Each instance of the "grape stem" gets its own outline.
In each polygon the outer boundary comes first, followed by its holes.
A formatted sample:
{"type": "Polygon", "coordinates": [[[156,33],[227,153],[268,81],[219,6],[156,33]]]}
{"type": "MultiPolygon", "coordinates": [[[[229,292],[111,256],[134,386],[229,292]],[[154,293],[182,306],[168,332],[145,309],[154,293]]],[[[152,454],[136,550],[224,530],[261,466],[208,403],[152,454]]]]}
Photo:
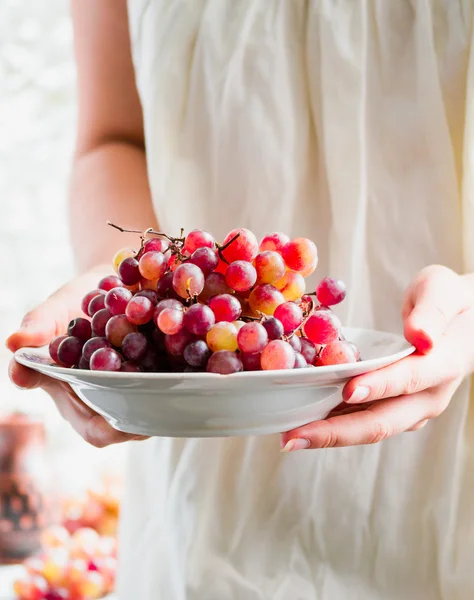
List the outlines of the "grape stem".
{"type": "MultiPolygon", "coordinates": [[[[138,234],[142,236],[149,234],[157,236],[166,238],[171,242],[175,244],[184,243],[185,239],[183,236],[178,238],[170,236],[165,233],[156,231],[150,228],[144,231],[127,229],[121,227],[108,221],[107,220],[107,225],[108,225],[118,230],[123,233],[131,233],[138,234]]],[[[183,234],[183,230],[181,228],[181,234],[183,234]]]]}
{"type": "Polygon", "coordinates": [[[240,233],[237,233],[234,237],[225,244],[221,246],[220,244],[216,243],[217,251],[218,249],[218,254],[220,259],[227,264],[229,264],[229,263],[223,255],[222,252],[228,248],[239,236],[240,238],[240,233]]]}

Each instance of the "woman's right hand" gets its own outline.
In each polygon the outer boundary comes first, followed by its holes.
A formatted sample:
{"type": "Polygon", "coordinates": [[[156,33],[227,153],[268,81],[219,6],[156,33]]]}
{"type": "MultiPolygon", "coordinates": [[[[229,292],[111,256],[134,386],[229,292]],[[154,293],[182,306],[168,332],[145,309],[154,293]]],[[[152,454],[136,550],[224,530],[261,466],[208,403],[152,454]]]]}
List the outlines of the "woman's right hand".
{"type": "MultiPolygon", "coordinates": [[[[7,348],[13,352],[22,347],[38,347],[46,345],[56,336],[64,334],[71,319],[81,315],[80,305],[82,297],[90,290],[94,289],[101,277],[107,274],[110,269],[98,267],[76,278],[61,288],[48,299],[25,316],[19,329],[8,337],[6,342],[7,348]]],[[[67,383],[56,380],[24,367],[12,359],[9,369],[10,378],[15,385],[24,389],[42,388],[52,397],[60,413],[87,442],[97,447],[104,447],[111,444],[144,438],[120,432],[114,429],[100,416],[82,402],[67,383]]]]}

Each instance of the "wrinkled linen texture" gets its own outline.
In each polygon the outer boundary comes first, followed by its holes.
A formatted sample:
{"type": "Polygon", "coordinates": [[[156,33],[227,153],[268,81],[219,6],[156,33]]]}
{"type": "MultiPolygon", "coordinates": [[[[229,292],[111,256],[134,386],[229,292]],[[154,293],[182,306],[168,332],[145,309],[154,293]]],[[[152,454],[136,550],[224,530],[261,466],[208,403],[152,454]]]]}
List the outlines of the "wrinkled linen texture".
{"type": "MultiPolygon", "coordinates": [[[[221,238],[236,225],[250,227],[257,235],[280,230],[317,241],[320,257],[317,277],[332,274],[346,281],[350,293],[338,312],[347,325],[401,332],[400,310],[404,289],[420,268],[438,262],[461,272],[474,271],[473,192],[474,158],[473,1],[462,0],[129,0],[130,28],[137,83],[143,106],[149,173],[155,209],[162,229],[171,233],[203,227],[221,238]]],[[[473,420],[469,380],[462,385],[446,412],[419,432],[403,434],[373,446],[279,454],[279,436],[226,439],[154,439],[132,445],[121,533],[120,598],[124,600],[341,600],[471,600],[474,596],[474,495],[473,420]]]]}

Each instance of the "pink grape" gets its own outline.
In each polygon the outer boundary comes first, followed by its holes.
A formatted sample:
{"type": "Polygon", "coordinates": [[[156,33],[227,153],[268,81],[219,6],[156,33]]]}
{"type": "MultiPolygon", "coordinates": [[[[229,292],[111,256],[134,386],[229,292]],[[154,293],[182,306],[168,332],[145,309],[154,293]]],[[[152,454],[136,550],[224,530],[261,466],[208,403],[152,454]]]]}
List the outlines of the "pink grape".
{"type": "Polygon", "coordinates": [[[202,247],[194,251],[189,261],[199,267],[205,275],[209,274],[215,270],[219,263],[219,258],[215,251],[210,248],[206,247],[202,247]]]}
{"type": "Polygon", "coordinates": [[[316,290],[316,295],[320,303],[325,306],[329,306],[337,304],[344,300],[346,293],[346,287],[343,281],[328,277],[321,280],[316,290]]]}
{"type": "Polygon", "coordinates": [[[147,252],[142,255],[139,261],[138,266],[141,276],[148,280],[157,280],[167,271],[167,263],[164,256],[161,252],[147,252]]]}
{"type": "Polygon", "coordinates": [[[277,307],[285,302],[285,299],[279,290],[277,290],[272,284],[258,284],[252,291],[249,297],[249,304],[252,310],[256,313],[263,313],[267,315],[273,315],[277,307]]]}
{"type": "Polygon", "coordinates": [[[98,285],[98,288],[105,291],[106,292],[116,287],[122,287],[122,283],[118,276],[113,275],[109,275],[101,279],[98,285]]]}
{"type": "Polygon", "coordinates": [[[340,335],[342,326],[340,321],[337,316],[328,310],[320,310],[314,312],[305,323],[304,327],[304,331],[307,337],[314,343],[323,345],[335,341],[340,335]]]}
{"type": "Polygon", "coordinates": [[[84,318],[79,317],[69,322],[68,329],[68,335],[76,337],[84,342],[88,340],[92,336],[91,322],[84,318]]]}
{"type": "Polygon", "coordinates": [[[105,297],[105,305],[112,315],[116,315],[125,314],[126,308],[128,303],[132,298],[133,294],[127,289],[123,287],[118,287],[120,288],[115,288],[109,291],[105,297]]]}
{"type": "Polygon", "coordinates": [[[77,365],[80,359],[82,354],[82,350],[84,342],[75,337],[66,337],[59,345],[57,351],[57,355],[60,362],[67,367],[71,367],[77,365]]]}
{"type": "Polygon", "coordinates": [[[173,286],[175,291],[183,298],[193,297],[198,295],[203,291],[205,282],[204,275],[200,268],[191,263],[184,263],[176,268],[173,278],[173,286]]]}
{"type": "Polygon", "coordinates": [[[301,343],[301,339],[300,337],[296,335],[292,335],[288,340],[289,345],[292,347],[295,352],[301,352],[302,347],[301,343]]]}
{"type": "Polygon", "coordinates": [[[156,290],[159,298],[179,298],[175,291],[173,287],[173,281],[174,273],[171,271],[169,271],[159,279],[156,290]]]}
{"type": "Polygon", "coordinates": [[[274,283],[275,287],[282,293],[286,301],[295,301],[302,297],[306,290],[306,283],[302,274],[291,271],[287,271],[282,278],[274,283]]]}
{"type": "Polygon", "coordinates": [[[157,305],[154,310],[154,314],[153,319],[158,328],[158,319],[161,312],[165,309],[171,309],[183,311],[183,306],[180,301],[170,298],[169,299],[161,300],[157,305]]]}
{"type": "Polygon", "coordinates": [[[153,306],[157,305],[159,299],[158,294],[155,290],[149,289],[145,289],[140,291],[135,294],[135,297],[143,297],[147,298],[152,302],[153,306]]]}
{"type": "Polygon", "coordinates": [[[246,261],[235,261],[229,265],[226,271],[225,278],[227,285],[232,289],[236,291],[243,292],[250,290],[257,280],[257,273],[252,264],[246,261]]]}
{"type": "Polygon", "coordinates": [[[238,331],[237,340],[238,346],[241,352],[252,354],[261,352],[268,343],[268,335],[264,326],[257,322],[248,322],[238,331]]]}
{"type": "Polygon", "coordinates": [[[139,283],[141,276],[139,269],[139,264],[137,260],[132,257],[126,258],[120,263],[118,273],[121,280],[125,285],[132,286],[139,283]]]}
{"type": "Polygon", "coordinates": [[[248,354],[246,353],[241,353],[240,358],[242,362],[244,370],[247,371],[257,371],[261,370],[261,353],[248,354]]]}
{"type": "Polygon", "coordinates": [[[136,296],[131,299],[127,305],[125,313],[130,322],[136,325],[142,325],[147,323],[152,320],[154,313],[154,307],[151,301],[144,297],[136,297],[136,296]]]}
{"type": "Polygon", "coordinates": [[[214,296],[224,294],[231,294],[232,290],[227,284],[225,280],[225,276],[221,273],[213,272],[206,276],[205,281],[204,289],[199,298],[201,302],[206,302],[214,296]]]}
{"type": "Polygon", "coordinates": [[[207,367],[206,368],[207,372],[222,374],[229,374],[239,372],[243,370],[243,365],[240,359],[235,352],[224,350],[215,352],[211,355],[207,363],[207,367]]]}
{"type": "Polygon", "coordinates": [[[260,252],[267,251],[273,251],[281,253],[284,245],[290,241],[290,237],[285,234],[280,232],[276,232],[267,235],[263,238],[260,244],[259,248],[260,252]]]}
{"type": "Polygon", "coordinates": [[[214,352],[224,350],[234,351],[238,349],[237,336],[237,329],[233,323],[225,322],[218,322],[208,332],[206,336],[206,341],[210,349],[214,352]]]}
{"type": "Polygon", "coordinates": [[[184,244],[184,249],[191,254],[197,250],[197,249],[205,247],[210,248],[215,248],[215,240],[213,236],[209,233],[199,229],[197,229],[192,231],[186,236],[184,244]]]}
{"type": "Polygon", "coordinates": [[[125,315],[115,315],[107,322],[106,329],[106,336],[113,346],[121,347],[124,339],[128,334],[137,331],[136,326],[129,321],[125,315]]]}
{"type": "Polygon", "coordinates": [[[171,335],[178,333],[182,329],[183,325],[183,311],[172,308],[164,308],[159,314],[157,320],[157,326],[164,334],[171,335]]]}
{"type": "Polygon", "coordinates": [[[206,343],[202,340],[197,340],[187,345],[184,351],[184,358],[187,364],[193,367],[201,367],[205,366],[211,353],[209,348],[206,343]]]}
{"type": "Polygon", "coordinates": [[[165,239],[159,238],[152,238],[147,240],[144,244],[143,250],[143,254],[150,252],[158,252],[165,253],[169,247],[169,243],[165,239]]]}
{"type": "Polygon", "coordinates": [[[224,240],[223,245],[224,246],[228,243],[230,244],[226,249],[221,251],[221,254],[229,264],[236,261],[252,261],[258,253],[258,243],[254,234],[249,230],[245,228],[237,228],[228,233],[224,240]],[[231,242],[230,241],[238,235],[238,237],[231,242]]]}
{"type": "Polygon", "coordinates": [[[292,302],[285,302],[276,308],[274,315],[282,324],[284,329],[284,333],[288,334],[293,332],[300,326],[303,321],[303,313],[300,307],[296,304],[292,302]]]}
{"type": "Polygon", "coordinates": [[[105,336],[105,328],[108,321],[113,315],[108,309],[104,308],[96,312],[92,318],[91,324],[92,326],[92,331],[93,335],[101,337],[105,336]]]}
{"type": "Polygon", "coordinates": [[[111,371],[119,371],[122,363],[120,355],[113,349],[109,348],[102,348],[95,351],[92,355],[90,359],[90,370],[111,371]]]}
{"type": "Polygon", "coordinates": [[[184,325],[187,330],[198,336],[204,336],[215,323],[215,317],[213,312],[209,306],[197,303],[188,308],[184,315],[184,325]]]}
{"type": "MultiPolygon", "coordinates": [[[[139,291],[144,291],[148,290],[155,291],[157,286],[158,281],[157,279],[153,280],[149,280],[142,277],[139,283],[139,291]]],[[[137,293],[140,293],[133,290],[134,291],[134,295],[137,295],[137,293]]]]}
{"type": "Polygon", "coordinates": [[[314,343],[309,340],[310,339],[304,338],[300,338],[301,348],[301,353],[305,359],[308,364],[313,364],[316,358],[317,354],[317,349],[314,343]]]}
{"type": "Polygon", "coordinates": [[[300,273],[303,277],[307,277],[313,273],[316,269],[318,264],[318,260],[316,257],[316,260],[308,266],[302,271],[300,271],[300,273]]]}
{"type": "Polygon", "coordinates": [[[148,346],[148,342],[146,337],[143,333],[137,332],[133,332],[128,334],[127,334],[123,340],[122,347],[122,351],[126,358],[133,361],[139,361],[145,354],[147,350],[148,346]]]}
{"type": "Polygon", "coordinates": [[[238,299],[234,296],[230,294],[221,294],[211,298],[209,301],[209,306],[212,310],[215,316],[215,322],[227,321],[232,322],[237,320],[241,314],[242,308],[238,299]]]}
{"type": "Polygon", "coordinates": [[[182,328],[179,332],[173,335],[165,335],[165,342],[166,348],[171,356],[183,356],[186,346],[190,343],[195,340],[195,336],[186,329],[182,328]]]}
{"type": "Polygon", "coordinates": [[[295,352],[291,346],[286,342],[282,340],[271,340],[261,353],[261,365],[263,370],[274,370],[293,369],[296,361],[295,352]]]}
{"type": "Polygon", "coordinates": [[[89,304],[88,309],[89,313],[88,313],[91,317],[99,311],[105,308],[105,296],[103,295],[98,295],[93,298],[89,304]]]}
{"type": "Polygon", "coordinates": [[[95,351],[101,348],[110,348],[111,346],[110,342],[106,338],[102,337],[94,337],[87,341],[84,345],[82,351],[82,356],[88,363],[92,355],[95,351]]]}
{"type": "Polygon", "coordinates": [[[335,340],[324,346],[317,360],[317,366],[323,366],[340,364],[353,363],[358,361],[358,357],[356,352],[352,343],[342,340],[335,340]]]}
{"type": "Polygon", "coordinates": [[[95,289],[87,293],[82,300],[81,305],[82,312],[87,315],[89,315],[89,305],[93,298],[94,298],[99,295],[105,295],[104,291],[99,289],[95,289]]]}
{"type": "Polygon", "coordinates": [[[49,352],[50,356],[54,362],[59,363],[60,363],[58,356],[58,348],[61,342],[69,336],[65,335],[61,335],[63,336],[58,336],[56,337],[50,342],[49,347],[49,352]]]}
{"type": "Polygon", "coordinates": [[[277,339],[281,338],[284,334],[284,329],[282,324],[279,320],[274,317],[269,317],[262,322],[262,324],[266,330],[270,340],[277,339]]]}
{"type": "Polygon", "coordinates": [[[274,284],[284,276],[286,271],[286,265],[281,255],[274,251],[264,251],[257,254],[254,262],[257,275],[257,279],[258,283],[265,283],[274,284]]]}
{"type": "Polygon", "coordinates": [[[282,255],[289,269],[300,272],[312,267],[316,262],[318,257],[316,244],[307,238],[296,238],[287,243],[282,250],[282,255]]]}
{"type": "Polygon", "coordinates": [[[294,368],[305,368],[309,365],[308,364],[306,360],[302,354],[296,351],[295,356],[295,361],[294,368]]]}
{"type": "Polygon", "coordinates": [[[126,361],[122,363],[120,371],[124,372],[141,372],[141,369],[139,365],[132,361],[126,361]]]}

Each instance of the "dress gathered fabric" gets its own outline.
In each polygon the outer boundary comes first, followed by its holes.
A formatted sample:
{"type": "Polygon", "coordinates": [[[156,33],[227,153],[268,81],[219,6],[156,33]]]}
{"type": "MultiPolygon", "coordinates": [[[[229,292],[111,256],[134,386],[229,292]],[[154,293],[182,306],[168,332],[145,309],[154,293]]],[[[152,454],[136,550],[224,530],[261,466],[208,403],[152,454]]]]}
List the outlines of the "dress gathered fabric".
{"type": "MultiPolygon", "coordinates": [[[[422,267],[439,262],[461,273],[474,270],[474,1],[466,0],[129,0],[130,33],[138,87],[143,108],[150,184],[160,228],[169,233],[203,227],[221,239],[234,227],[248,227],[259,236],[276,230],[315,240],[321,257],[315,278],[332,275],[345,280],[349,295],[337,311],[345,325],[401,332],[401,304],[405,287],[422,267]]],[[[280,454],[279,436],[219,439],[153,439],[131,445],[126,496],[122,510],[119,594],[120,600],[471,600],[474,596],[474,428],[470,381],[463,383],[445,413],[418,432],[402,434],[375,445],[280,454]]]]}

